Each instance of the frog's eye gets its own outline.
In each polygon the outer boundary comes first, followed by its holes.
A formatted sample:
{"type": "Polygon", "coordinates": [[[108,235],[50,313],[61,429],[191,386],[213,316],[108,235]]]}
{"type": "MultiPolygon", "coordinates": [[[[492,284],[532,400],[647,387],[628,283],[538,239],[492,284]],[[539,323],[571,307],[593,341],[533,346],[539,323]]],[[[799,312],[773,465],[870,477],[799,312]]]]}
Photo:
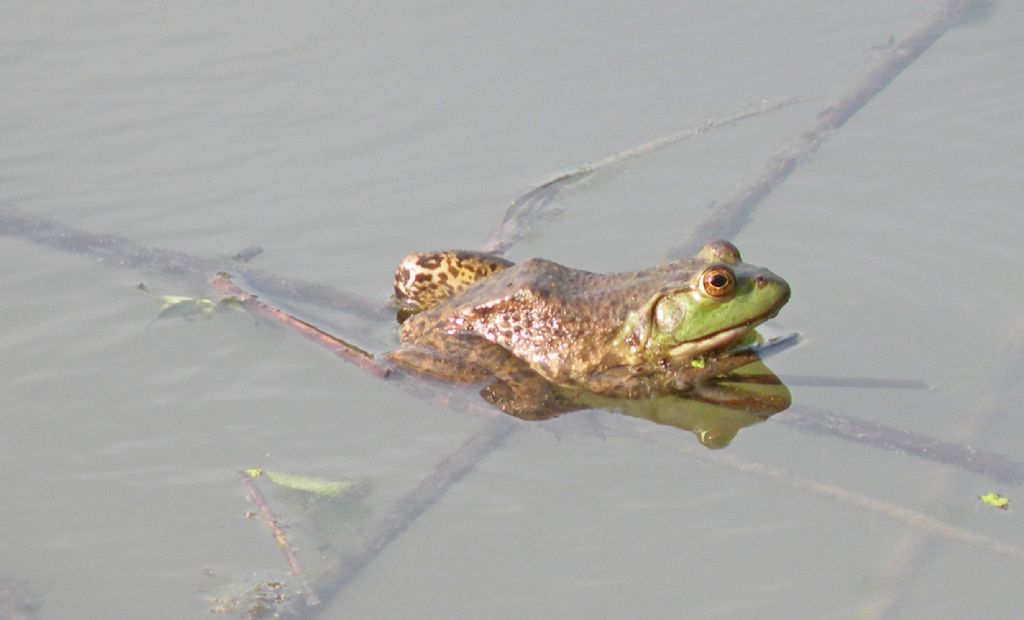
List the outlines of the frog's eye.
{"type": "Polygon", "coordinates": [[[705,293],[712,297],[723,297],[732,293],[735,287],[735,276],[731,269],[722,266],[708,268],[703,274],[701,280],[702,287],[705,293]]]}
{"type": "Polygon", "coordinates": [[[677,298],[673,296],[667,296],[659,300],[655,307],[654,317],[657,328],[661,331],[670,333],[683,323],[686,317],[687,307],[677,298]]]}

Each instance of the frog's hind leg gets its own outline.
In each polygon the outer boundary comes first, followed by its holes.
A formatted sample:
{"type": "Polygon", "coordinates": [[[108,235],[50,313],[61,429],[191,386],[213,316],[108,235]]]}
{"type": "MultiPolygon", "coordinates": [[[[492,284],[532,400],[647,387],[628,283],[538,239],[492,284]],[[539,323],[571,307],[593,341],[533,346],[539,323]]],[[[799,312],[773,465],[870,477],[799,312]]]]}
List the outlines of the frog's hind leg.
{"type": "Polygon", "coordinates": [[[384,355],[385,360],[407,372],[439,381],[466,384],[480,383],[491,377],[491,373],[483,367],[459,356],[445,357],[432,350],[414,347],[404,347],[384,355]]]}
{"type": "Polygon", "coordinates": [[[556,386],[550,383],[532,371],[528,371],[498,378],[480,390],[480,396],[506,413],[520,419],[534,421],[550,419],[571,411],[588,408],[576,402],[556,386]]]}
{"type": "Polygon", "coordinates": [[[400,307],[414,313],[431,308],[460,293],[477,282],[514,264],[498,255],[482,252],[459,250],[448,250],[435,252],[410,254],[403,259],[396,270],[394,283],[395,301],[400,307]]]}

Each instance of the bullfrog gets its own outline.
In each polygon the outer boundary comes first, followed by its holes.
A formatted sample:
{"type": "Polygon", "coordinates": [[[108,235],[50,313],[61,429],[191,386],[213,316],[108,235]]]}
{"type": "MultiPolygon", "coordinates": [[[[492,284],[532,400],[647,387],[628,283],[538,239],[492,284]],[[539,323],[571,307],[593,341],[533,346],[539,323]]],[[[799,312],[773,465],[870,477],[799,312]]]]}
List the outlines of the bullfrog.
{"type": "Polygon", "coordinates": [[[768,270],[744,263],[737,248],[726,240],[709,241],[693,258],[675,261],[635,272],[600,274],[568,267],[545,259],[531,259],[516,265],[500,256],[459,250],[410,255],[401,262],[395,274],[395,299],[407,315],[400,329],[401,347],[386,357],[401,369],[435,379],[465,383],[480,383],[495,379],[481,394],[508,411],[509,393],[530,391],[523,417],[541,417],[570,408],[582,392],[628,400],[684,392],[691,389],[709,360],[719,359],[752,336],[754,327],[777,314],[790,297],[789,284],[768,270]],[[540,377],[546,388],[533,380],[540,377]]]}

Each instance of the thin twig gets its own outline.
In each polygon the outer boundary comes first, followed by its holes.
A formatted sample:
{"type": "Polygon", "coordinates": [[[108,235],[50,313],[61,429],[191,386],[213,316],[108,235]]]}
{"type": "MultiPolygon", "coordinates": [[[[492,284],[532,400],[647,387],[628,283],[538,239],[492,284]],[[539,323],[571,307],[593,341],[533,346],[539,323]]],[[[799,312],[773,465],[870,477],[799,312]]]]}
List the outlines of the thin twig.
{"type": "MultiPolygon", "coordinates": [[[[241,472],[243,483],[288,560],[293,572],[300,580],[305,596],[303,601],[291,601],[286,612],[312,618],[326,606],[320,604],[339,595],[351,580],[405,530],[421,514],[440,499],[451,486],[471,470],[504,438],[515,429],[515,425],[502,415],[490,419],[486,426],[468,439],[439,463],[423,481],[395,502],[390,511],[364,536],[357,549],[323,574],[318,580],[315,591],[309,584],[290,545],[265,501],[246,472],[241,472]]],[[[376,363],[370,354],[268,304],[232,283],[226,274],[217,274],[209,282],[226,294],[234,296],[248,309],[275,320],[380,378],[388,377],[389,369],[376,363]]]]}
{"type": "Polygon", "coordinates": [[[500,224],[490,234],[480,250],[501,255],[526,235],[532,222],[545,215],[545,209],[561,191],[604,169],[637,157],[655,152],[666,147],[695,137],[714,129],[734,124],[740,121],[775,111],[794,104],[809,101],[809,97],[796,97],[773,103],[763,102],[757,106],[725,118],[707,120],[696,126],[658,138],[579,167],[572,172],[561,174],[524,193],[510,203],[500,224]]]}
{"type": "MultiPolygon", "coordinates": [[[[352,553],[325,572],[317,581],[315,590],[322,601],[327,602],[337,597],[354,578],[406,530],[425,511],[439,501],[450,488],[470,471],[517,427],[505,417],[491,418],[483,428],[470,437],[437,464],[427,477],[396,501],[386,515],[375,524],[362,538],[357,548],[352,553]]],[[[295,600],[286,611],[306,619],[313,618],[329,605],[312,606],[295,600]]]]}
{"type": "MultiPolygon", "coordinates": [[[[1007,403],[1016,401],[1007,397],[1011,390],[1019,385],[1019,370],[1024,362],[1024,321],[1017,319],[1016,324],[1005,331],[1010,334],[1003,356],[1003,362],[997,366],[1001,371],[992,378],[991,388],[982,392],[988,397],[977,404],[975,411],[962,419],[964,428],[957,434],[966,440],[977,439],[998,412],[1005,410],[1007,403]]],[[[880,582],[874,593],[861,607],[859,615],[860,620],[877,620],[886,616],[904,590],[902,586],[914,576],[912,570],[920,558],[928,541],[927,531],[911,530],[904,533],[895,546],[883,568],[880,582]]],[[[930,495],[937,497],[947,496],[954,485],[954,479],[947,474],[933,480],[930,495]]],[[[1018,470],[1016,479],[1008,480],[994,475],[993,470],[1002,473],[1003,467],[985,469],[980,472],[994,477],[1003,481],[1021,485],[1024,481],[1018,470]]],[[[976,454],[972,449],[972,456],[976,454]]]]}
{"type": "Polygon", "coordinates": [[[0,206],[0,236],[8,236],[63,251],[94,258],[105,264],[174,276],[195,278],[204,280],[212,274],[221,271],[228,271],[241,275],[262,293],[284,300],[298,300],[370,319],[381,319],[390,317],[390,311],[385,304],[322,285],[293,278],[286,279],[250,266],[243,261],[227,258],[206,259],[175,251],[140,245],[122,236],[87,232],[74,227],[20,211],[9,206],[0,206]]]}
{"type": "Polygon", "coordinates": [[[792,386],[835,387],[868,388],[900,389],[917,390],[928,390],[932,387],[927,382],[916,379],[907,379],[872,377],[809,375],[787,373],[778,377],[786,384],[792,386]]]}
{"type": "Polygon", "coordinates": [[[314,607],[319,606],[321,602],[316,593],[311,586],[292,546],[265,498],[256,485],[252,477],[246,471],[241,471],[238,476],[250,499],[256,507],[263,521],[271,531],[272,535],[285,556],[292,574],[296,579],[304,596],[304,602],[307,607],[314,607]]]}
{"type": "Polygon", "coordinates": [[[243,306],[252,311],[281,323],[294,330],[304,337],[328,349],[338,356],[379,378],[389,377],[390,369],[378,363],[371,354],[279,309],[264,302],[255,295],[242,289],[233,283],[226,274],[219,273],[209,280],[213,286],[226,294],[236,297],[243,306]]]}
{"type": "Polygon", "coordinates": [[[680,441],[675,437],[638,428],[633,432],[648,441],[693,457],[822,497],[861,508],[911,526],[917,531],[925,532],[991,552],[1019,559],[1024,559],[1024,549],[997,541],[981,534],[945,523],[935,518],[899,505],[887,502],[764,464],[739,458],[731,454],[698,448],[680,441]]]}
{"type": "Polygon", "coordinates": [[[725,200],[713,203],[713,209],[690,233],[688,240],[670,251],[669,256],[675,258],[688,256],[709,239],[720,238],[731,239],[745,226],[754,207],[793,172],[800,162],[817,149],[822,142],[867,104],[948,30],[957,24],[975,8],[983,4],[983,0],[952,0],[947,2],[931,16],[927,22],[905,37],[895,42],[881,62],[876,65],[835,103],[823,110],[812,126],[782,146],[778,153],[770,158],[748,183],[739,188],[725,200]]]}
{"type": "Polygon", "coordinates": [[[1001,454],[972,447],[967,445],[942,441],[928,436],[887,425],[832,413],[822,409],[799,405],[774,418],[773,422],[782,424],[806,434],[827,436],[886,450],[893,451],[957,468],[963,471],[980,474],[1004,483],[1020,486],[1024,485],[1024,464],[1001,454]]]}

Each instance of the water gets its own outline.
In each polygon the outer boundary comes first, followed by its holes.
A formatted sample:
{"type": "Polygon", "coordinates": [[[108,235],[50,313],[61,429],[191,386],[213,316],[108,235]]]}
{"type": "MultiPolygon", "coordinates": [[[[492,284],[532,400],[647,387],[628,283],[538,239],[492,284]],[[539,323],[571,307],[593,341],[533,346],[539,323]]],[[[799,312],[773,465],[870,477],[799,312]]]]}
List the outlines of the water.
{"type": "MultiPolygon", "coordinates": [[[[705,213],[878,60],[891,36],[901,37],[934,11],[934,1],[833,6],[796,1],[739,8],[709,2],[649,10],[615,5],[323,4],[294,7],[75,5],[9,4],[0,32],[0,202],[78,227],[211,258],[259,243],[258,267],[384,299],[396,261],[410,250],[477,246],[513,197],[554,174],[669,132],[735,113],[752,102],[808,95],[810,100],[640,159],[559,196],[565,211],[509,253],[514,260],[540,254],[584,269],[627,270],[655,263],[705,213]]],[[[152,321],[159,307],[133,287],[141,281],[160,294],[209,294],[196,281],[126,270],[5,237],[0,243],[0,469],[0,575],[29,582],[41,601],[38,618],[209,617],[207,598],[229,586],[284,577],[287,566],[261,522],[243,518],[249,507],[235,473],[246,466],[375,482],[367,506],[379,515],[484,422],[413,397],[346,365],[284,330],[233,312],[205,321],[152,321]]],[[[915,529],[885,512],[799,486],[806,479],[909,509],[1010,546],[1023,538],[1019,517],[980,505],[977,495],[999,489],[1016,501],[1020,490],[953,468],[834,439],[803,435],[775,421],[742,431],[727,456],[789,473],[789,483],[702,458],[682,432],[595,412],[524,428],[487,457],[354,580],[320,617],[687,617],[950,618],[1018,615],[1022,559],[915,529]]],[[[1004,2],[989,18],[952,30],[836,134],[763,202],[736,241],[747,259],[785,276],[795,292],[778,323],[805,334],[805,343],[771,361],[777,373],[922,378],[933,391],[793,387],[795,402],[1013,456],[1024,452],[1024,421],[1017,415],[1022,346],[1018,172],[1023,163],[1021,7],[1004,2]]],[[[300,504],[270,493],[312,574],[366,522],[338,526],[324,550],[300,504]]],[[[323,316],[325,323],[355,329],[345,317],[323,316]]]]}

